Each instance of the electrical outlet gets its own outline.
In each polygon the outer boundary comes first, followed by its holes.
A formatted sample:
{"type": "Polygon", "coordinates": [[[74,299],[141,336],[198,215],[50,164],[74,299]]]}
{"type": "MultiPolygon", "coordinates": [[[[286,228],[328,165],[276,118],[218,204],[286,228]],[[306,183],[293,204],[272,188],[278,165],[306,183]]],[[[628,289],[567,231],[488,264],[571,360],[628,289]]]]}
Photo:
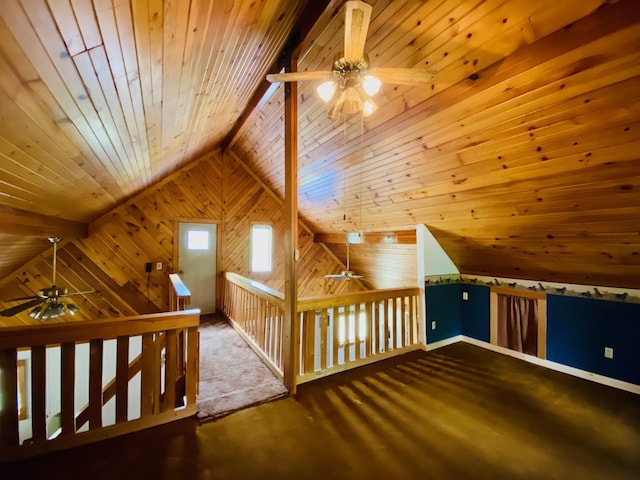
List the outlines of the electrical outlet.
{"type": "Polygon", "coordinates": [[[468,301],[469,295],[468,297],[468,292],[464,291],[462,293],[462,299],[466,301],[467,299],[468,301]]]}
{"type": "Polygon", "coordinates": [[[604,350],[604,357],[609,359],[613,359],[613,348],[609,347],[605,347],[604,350]]]}
{"type": "Polygon", "coordinates": [[[433,330],[437,329],[436,328],[436,321],[432,321],[431,324],[432,331],[433,330]]]}
{"type": "Polygon", "coordinates": [[[162,270],[162,262],[157,262],[156,265],[156,270],[162,270]]]}

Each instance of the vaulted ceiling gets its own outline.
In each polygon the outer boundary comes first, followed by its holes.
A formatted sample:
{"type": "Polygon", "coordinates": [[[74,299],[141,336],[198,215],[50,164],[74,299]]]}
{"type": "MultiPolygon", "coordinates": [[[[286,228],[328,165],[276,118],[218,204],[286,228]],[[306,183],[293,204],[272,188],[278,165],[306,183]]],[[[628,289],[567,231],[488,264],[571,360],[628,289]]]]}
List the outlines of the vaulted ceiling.
{"type": "MultiPolygon", "coordinates": [[[[424,222],[463,272],[637,288],[640,284],[640,14],[635,1],[480,0],[370,1],[373,11],[366,48],[373,67],[428,67],[436,72],[431,84],[419,87],[384,85],[374,99],[379,109],[370,116],[331,121],[312,81],[299,83],[299,212],[315,233],[399,230],[424,222]]],[[[293,29],[302,32],[298,71],[327,70],[343,46],[342,2],[195,0],[3,0],[0,11],[0,279],[47,249],[46,235],[79,236],[87,225],[130,197],[217,147],[233,150],[277,195],[284,196],[283,87],[269,88],[265,75],[278,71],[278,58],[293,29]]]]}

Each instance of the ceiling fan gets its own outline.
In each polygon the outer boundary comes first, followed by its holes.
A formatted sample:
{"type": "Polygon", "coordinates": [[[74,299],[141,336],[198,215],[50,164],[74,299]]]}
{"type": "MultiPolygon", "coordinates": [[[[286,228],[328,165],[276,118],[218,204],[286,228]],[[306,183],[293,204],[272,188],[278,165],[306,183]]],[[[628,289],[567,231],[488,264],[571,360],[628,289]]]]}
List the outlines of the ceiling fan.
{"type": "Polygon", "coordinates": [[[346,270],[344,270],[339,274],[329,274],[323,276],[326,278],[331,278],[335,281],[344,280],[359,279],[364,277],[350,270],[349,243],[346,243],[346,251],[347,255],[346,262],[346,270]]]}
{"type": "Polygon", "coordinates": [[[33,308],[29,315],[32,318],[40,320],[46,320],[63,316],[67,312],[72,316],[80,309],[75,303],[65,303],[61,298],[73,295],[92,293],[95,290],[69,293],[68,288],[56,286],[56,255],[57,245],[61,239],[57,237],[49,237],[49,241],[54,244],[52,286],[42,289],[35,296],[11,299],[9,302],[18,301],[26,301],[26,302],[7,309],[0,312],[0,316],[9,317],[15,315],[31,308],[33,308]]]}
{"type": "Polygon", "coordinates": [[[422,85],[430,82],[435,73],[427,69],[413,68],[369,68],[369,58],[363,50],[371,17],[372,7],[365,2],[354,0],[345,2],[345,28],[344,51],[334,62],[331,71],[319,71],[270,74],[266,77],[269,82],[285,82],[307,80],[327,80],[317,87],[318,95],[326,102],[330,101],[338,94],[337,99],[327,113],[333,119],[351,116],[361,112],[366,116],[372,113],[377,107],[371,97],[378,92],[383,82],[404,85],[422,85]]]}

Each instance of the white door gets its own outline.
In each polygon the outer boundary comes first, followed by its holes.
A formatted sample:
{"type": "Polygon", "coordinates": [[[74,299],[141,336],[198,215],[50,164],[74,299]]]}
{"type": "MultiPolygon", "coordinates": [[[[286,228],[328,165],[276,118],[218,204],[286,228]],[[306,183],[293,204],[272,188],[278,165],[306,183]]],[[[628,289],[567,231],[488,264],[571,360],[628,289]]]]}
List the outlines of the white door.
{"type": "Polygon", "coordinates": [[[203,314],[216,312],[216,247],[217,225],[205,223],[185,223],[179,222],[178,272],[181,278],[191,293],[191,301],[188,308],[199,308],[203,314]]]}

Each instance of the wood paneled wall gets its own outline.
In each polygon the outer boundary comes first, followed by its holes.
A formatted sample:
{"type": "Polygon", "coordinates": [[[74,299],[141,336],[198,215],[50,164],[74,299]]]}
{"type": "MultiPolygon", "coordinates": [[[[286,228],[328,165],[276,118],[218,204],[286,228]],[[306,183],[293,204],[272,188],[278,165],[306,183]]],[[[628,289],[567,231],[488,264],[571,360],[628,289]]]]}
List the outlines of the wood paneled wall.
{"type": "MultiPolygon", "coordinates": [[[[260,282],[278,291],[284,291],[284,216],[282,200],[274,194],[244,166],[244,161],[231,152],[225,154],[223,174],[224,216],[221,270],[234,272],[260,282]],[[249,232],[253,223],[265,223],[273,226],[274,256],[273,271],[268,274],[250,272],[249,232]]],[[[300,260],[298,264],[298,296],[310,296],[349,291],[359,291],[363,287],[357,282],[336,282],[323,278],[326,273],[339,273],[344,267],[330,251],[319,244],[314,243],[312,232],[303,224],[299,224],[299,238],[300,260]]]]}
{"type": "MultiPolygon", "coordinates": [[[[283,221],[282,202],[256,178],[244,168],[242,161],[233,154],[224,155],[217,151],[207,155],[123,204],[91,224],[89,238],[66,242],[58,249],[57,284],[73,291],[96,289],[97,293],[68,297],[82,308],[74,317],[68,315],[51,321],[77,321],[168,310],[169,286],[168,274],[174,272],[177,266],[174,256],[174,223],[178,220],[196,221],[205,220],[219,222],[219,273],[227,269],[256,280],[282,292],[284,283],[283,221]],[[249,239],[251,225],[254,221],[272,224],[274,231],[274,270],[267,275],[249,273],[249,239]],[[148,276],[144,267],[146,262],[163,262],[163,271],[153,270],[148,276]]],[[[339,272],[344,267],[329,250],[314,242],[312,233],[301,224],[300,233],[299,291],[302,297],[327,293],[359,290],[363,287],[357,282],[334,282],[324,279],[323,274],[339,272]]],[[[4,282],[2,299],[32,295],[40,289],[51,285],[52,259],[50,253],[4,282]]],[[[9,318],[0,317],[0,325],[6,326],[39,323],[28,317],[28,312],[9,318]]],[[[14,304],[0,303],[4,309],[14,304]]]]}
{"type": "MultiPolygon", "coordinates": [[[[364,276],[361,282],[371,289],[381,289],[414,286],[418,285],[417,270],[417,248],[415,244],[350,244],[350,269],[364,276]]],[[[329,248],[342,262],[346,262],[346,245],[330,244],[329,248]]]]}

